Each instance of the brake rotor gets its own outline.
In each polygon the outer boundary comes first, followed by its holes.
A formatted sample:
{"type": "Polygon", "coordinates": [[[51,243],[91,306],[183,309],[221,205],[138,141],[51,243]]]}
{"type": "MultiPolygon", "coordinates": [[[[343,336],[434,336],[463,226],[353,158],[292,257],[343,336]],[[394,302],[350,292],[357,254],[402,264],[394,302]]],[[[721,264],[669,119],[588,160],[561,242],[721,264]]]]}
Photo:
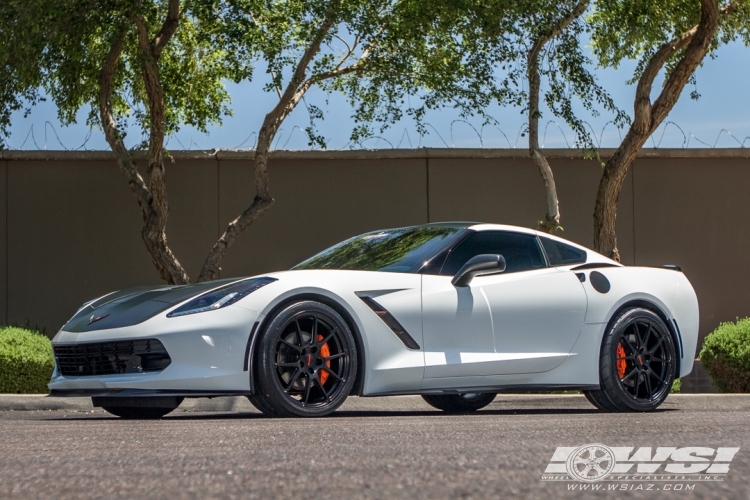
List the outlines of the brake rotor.
{"type": "Polygon", "coordinates": [[[617,368],[618,376],[621,380],[625,375],[626,369],[627,367],[627,363],[625,359],[626,355],[625,351],[621,343],[617,343],[616,357],[617,359],[616,364],[617,368]]]}

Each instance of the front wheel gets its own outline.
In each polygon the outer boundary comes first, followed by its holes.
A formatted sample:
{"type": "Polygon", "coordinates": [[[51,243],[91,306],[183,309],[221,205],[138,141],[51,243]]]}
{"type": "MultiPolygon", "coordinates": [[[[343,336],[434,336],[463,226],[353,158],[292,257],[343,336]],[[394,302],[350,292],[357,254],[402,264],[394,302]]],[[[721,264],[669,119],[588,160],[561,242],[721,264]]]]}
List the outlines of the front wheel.
{"type": "Polygon", "coordinates": [[[600,355],[600,377],[601,391],[593,391],[594,400],[600,403],[600,408],[608,411],[641,412],[653,411],[661,405],[669,394],[676,372],[676,352],[673,340],[668,328],[662,319],[652,311],[640,308],[631,308],[619,314],[605,334],[600,355]]]}
{"type": "Polygon", "coordinates": [[[316,301],[302,301],[289,306],[276,315],[265,330],[259,344],[257,383],[258,393],[252,397],[251,402],[264,413],[270,416],[287,417],[319,417],[327,415],[336,410],[346,399],[354,384],[357,371],[357,350],[353,334],[344,319],[331,307],[316,301]]]}
{"type": "Polygon", "coordinates": [[[496,393],[463,393],[465,394],[441,395],[422,395],[422,398],[431,406],[449,413],[465,413],[479,410],[490,404],[496,397],[496,393]]]}

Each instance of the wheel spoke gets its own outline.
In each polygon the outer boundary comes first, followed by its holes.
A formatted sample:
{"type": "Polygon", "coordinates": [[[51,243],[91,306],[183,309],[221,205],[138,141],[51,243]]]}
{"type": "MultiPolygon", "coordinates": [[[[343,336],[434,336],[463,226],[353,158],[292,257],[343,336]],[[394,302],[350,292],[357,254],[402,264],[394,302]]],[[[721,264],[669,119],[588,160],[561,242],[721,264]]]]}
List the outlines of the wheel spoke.
{"type": "Polygon", "coordinates": [[[302,337],[302,331],[297,319],[296,317],[294,320],[296,328],[297,337],[298,337],[299,346],[302,347],[303,342],[302,337]]]}
{"type": "Polygon", "coordinates": [[[285,345],[293,349],[298,352],[302,351],[301,350],[301,347],[290,342],[282,338],[282,339],[279,340],[285,345]]]}
{"type": "Polygon", "coordinates": [[[655,345],[647,352],[650,354],[654,354],[657,348],[663,343],[664,339],[663,337],[661,338],[659,338],[659,339],[655,345]]]}
{"type": "Polygon", "coordinates": [[[634,370],[637,374],[635,378],[634,388],[634,392],[633,397],[636,399],[638,399],[639,390],[642,383],[642,379],[643,379],[640,375],[636,370],[634,370]]]}
{"type": "Polygon", "coordinates": [[[329,397],[328,396],[328,394],[326,390],[323,386],[318,377],[316,377],[312,380],[314,380],[316,384],[323,393],[325,398],[329,397]]]}
{"type": "Polygon", "coordinates": [[[654,371],[649,371],[650,375],[654,376],[662,385],[666,384],[666,381],[654,371]]]}
{"type": "MultiPolygon", "coordinates": [[[[629,335],[623,335],[622,340],[624,340],[624,344],[622,345],[628,349],[629,349],[634,357],[637,353],[637,346],[633,346],[629,338],[629,335]]],[[[636,337],[637,339],[637,334],[636,337]]]]}
{"type": "Polygon", "coordinates": [[[311,388],[311,378],[309,374],[306,374],[306,382],[304,398],[303,402],[303,406],[305,406],[308,404],[311,388]]]}
{"type": "Polygon", "coordinates": [[[634,368],[620,380],[622,381],[620,382],[624,382],[629,379],[635,374],[637,373],[637,370],[634,368]]]}
{"type": "Polygon", "coordinates": [[[325,344],[334,336],[337,331],[336,329],[332,329],[328,335],[324,337],[321,341],[317,342],[318,343],[316,344],[321,346],[325,344]]]}
{"type": "Polygon", "coordinates": [[[280,368],[285,367],[289,368],[291,367],[295,367],[299,366],[299,362],[276,362],[275,365],[280,368]]]}
{"type": "Polygon", "coordinates": [[[642,333],[640,328],[640,324],[637,322],[635,323],[636,341],[636,346],[639,350],[641,348],[643,344],[643,340],[642,333]]]}
{"type": "Polygon", "coordinates": [[[646,386],[646,388],[648,395],[648,399],[651,399],[652,395],[652,387],[650,378],[647,373],[644,377],[644,381],[646,386]]]}
{"type": "Polygon", "coordinates": [[[645,338],[642,345],[647,348],[648,348],[648,341],[650,338],[652,333],[653,327],[654,326],[650,323],[649,323],[645,338]]]}
{"type": "Polygon", "coordinates": [[[347,356],[347,353],[343,352],[341,353],[336,354],[326,357],[321,358],[325,361],[325,362],[341,358],[347,356]]]}
{"type": "Polygon", "coordinates": [[[294,384],[302,373],[302,370],[298,369],[294,372],[294,373],[290,380],[290,381],[287,386],[284,390],[285,393],[288,393],[292,388],[294,384]]]}
{"type": "Polygon", "coordinates": [[[313,315],[313,324],[311,333],[310,344],[311,345],[317,337],[318,327],[318,319],[317,315],[313,315]]]}
{"type": "Polygon", "coordinates": [[[331,369],[328,367],[324,365],[322,368],[323,369],[329,374],[339,381],[343,383],[344,381],[344,379],[343,379],[331,369]]]}

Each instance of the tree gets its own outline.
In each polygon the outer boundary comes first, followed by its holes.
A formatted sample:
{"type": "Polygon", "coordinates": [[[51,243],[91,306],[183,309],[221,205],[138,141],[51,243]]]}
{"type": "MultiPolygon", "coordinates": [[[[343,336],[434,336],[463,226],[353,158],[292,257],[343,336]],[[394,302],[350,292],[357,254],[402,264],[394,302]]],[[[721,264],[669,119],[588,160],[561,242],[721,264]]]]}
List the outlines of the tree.
{"type": "Polygon", "coordinates": [[[427,80],[423,84],[427,89],[436,84],[437,90],[430,95],[428,107],[451,105],[458,107],[464,116],[479,114],[488,123],[497,123],[496,118],[487,114],[486,109],[493,100],[502,106],[522,107],[528,116],[529,154],[540,172],[545,187],[546,211],[544,219],[539,221],[539,228],[547,233],[561,228],[559,203],[553,172],[539,144],[540,96],[553,115],[564,120],[575,131],[575,144],[599,159],[585,122],[574,113],[574,99],[595,116],[599,114],[599,107],[615,114],[614,123],[621,126],[627,119],[596,80],[590,69],[593,63],[584,52],[581,39],[589,28],[582,18],[589,5],[588,0],[535,0],[510,4],[500,1],[472,3],[462,6],[467,12],[457,18],[465,24],[457,23],[452,35],[461,41],[472,40],[459,46],[463,57],[453,58],[464,62],[451,83],[427,80]],[[542,77],[547,78],[547,88],[542,88],[542,77]]]}
{"type": "MultiPolygon", "coordinates": [[[[453,81],[452,69],[460,68],[461,42],[451,35],[452,26],[466,11],[453,1],[337,0],[183,0],[68,0],[58,3],[39,0],[7,0],[0,4],[0,34],[20,49],[16,58],[4,54],[0,60],[8,71],[0,81],[0,119],[24,104],[31,104],[40,87],[56,103],[62,123],[73,123],[80,108],[90,106],[89,125],[102,127],[118,165],[136,197],[144,221],[142,238],[160,277],[170,284],[188,283],[190,278],[168,245],[166,234],[168,210],[164,138],[186,124],[205,130],[206,125],[229,113],[229,99],[222,82],[226,79],[237,82],[252,77],[254,62],[264,60],[272,81],[266,90],[278,92],[278,101],[266,116],[258,134],[255,161],[255,196],[249,207],[233,220],[210,251],[196,281],[216,279],[222,259],[240,233],[273,204],[268,177],[268,156],[274,138],[282,123],[315,84],[329,91],[344,91],[352,101],[361,103],[354,116],[361,125],[374,117],[393,122],[401,111],[397,104],[405,94],[417,92],[419,75],[434,82],[453,81]],[[129,119],[145,138],[137,149],[146,149],[148,161],[144,179],[124,141],[129,119]]],[[[311,143],[325,146],[325,139],[316,132],[315,120],[324,118],[320,108],[306,104],[312,122],[307,130],[311,143]]],[[[352,139],[362,138],[367,126],[356,127],[352,139]]]]}
{"type": "Polygon", "coordinates": [[[608,0],[597,2],[590,21],[593,27],[592,40],[595,54],[602,66],[617,67],[622,60],[640,58],[634,78],[631,82],[637,82],[633,118],[628,132],[611,158],[606,162],[598,189],[594,214],[594,246],[597,251],[618,261],[620,257],[617,246],[616,229],[617,204],[623,183],[629,169],[645,142],[665,119],[679,98],[686,84],[694,80],[694,73],[706,56],[720,45],[741,37],[747,42],[750,18],[750,4],[747,0],[725,3],[715,0],[700,0],[700,4],[694,1],[680,0],[608,0]],[[665,78],[663,88],[652,101],[653,83],[663,70],[665,78]]]}
{"type": "MultiPolygon", "coordinates": [[[[257,0],[230,0],[223,2],[208,1],[200,3],[202,20],[215,26],[215,40],[220,39],[229,51],[237,50],[260,54],[266,62],[271,81],[269,89],[277,91],[278,101],[266,116],[259,130],[254,160],[255,178],[255,196],[251,205],[232,221],[211,250],[200,272],[199,281],[217,278],[220,261],[238,236],[273,204],[269,186],[268,161],[272,142],[284,120],[302,100],[312,86],[349,75],[360,78],[374,68],[370,64],[372,50],[380,41],[397,15],[392,8],[394,1],[346,1],[342,0],[316,1],[288,0],[276,2],[257,0]],[[345,47],[339,55],[334,51],[332,44],[335,39],[345,47]]],[[[322,113],[316,106],[308,105],[312,125],[307,130],[311,142],[325,147],[325,139],[316,134],[313,120],[322,118],[322,113]]]]}
{"type": "MultiPolygon", "coordinates": [[[[202,7],[196,11],[205,24],[213,26],[214,39],[231,51],[257,52],[265,62],[272,81],[266,90],[277,92],[278,99],[259,129],[254,161],[256,193],[252,204],[230,223],[209,254],[200,273],[199,281],[216,278],[222,257],[241,232],[262,214],[273,202],[269,187],[268,164],[271,145],[281,125],[314,85],[328,92],[342,92],[354,107],[355,128],[350,139],[355,144],[372,133],[372,124],[378,122],[383,129],[402,117],[405,98],[425,88],[434,93],[427,103],[437,102],[436,93],[442,96],[471,93],[455,85],[463,75],[478,72],[477,60],[470,57],[473,48],[478,54],[481,42],[472,37],[458,37],[460,26],[467,26],[474,2],[430,0],[285,0],[274,2],[259,0],[196,0],[202,7]]],[[[311,118],[306,131],[311,145],[326,147],[325,138],[317,133],[315,122],[324,118],[322,111],[313,104],[304,103],[311,118]]],[[[421,117],[424,110],[408,108],[406,112],[421,117]]]]}
{"type": "Polygon", "coordinates": [[[67,124],[75,122],[78,110],[89,105],[88,124],[102,128],[120,169],[135,195],[144,221],[142,237],[154,265],[162,278],[171,285],[189,283],[188,275],[168,246],[166,231],[168,212],[164,142],[165,136],[178,130],[183,123],[205,130],[207,123],[220,121],[222,116],[228,113],[229,96],[224,89],[222,79],[238,81],[246,77],[250,70],[249,60],[241,54],[226,52],[209,44],[194,17],[186,15],[179,0],[142,0],[126,1],[70,0],[63,2],[46,2],[42,0],[8,0],[0,4],[0,33],[13,41],[21,56],[9,61],[7,81],[18,82],[14,88],[8,84],[12,97],[0,103],[6,113],[23,100],[24,95],[33,95],[41,87],[57,106],[61,122],[67,124]],[[145,180],[137,166],[131,151],[124,145],[129,117],[146,138],[136,149],[147,149],[148,160],[145,180]]]}

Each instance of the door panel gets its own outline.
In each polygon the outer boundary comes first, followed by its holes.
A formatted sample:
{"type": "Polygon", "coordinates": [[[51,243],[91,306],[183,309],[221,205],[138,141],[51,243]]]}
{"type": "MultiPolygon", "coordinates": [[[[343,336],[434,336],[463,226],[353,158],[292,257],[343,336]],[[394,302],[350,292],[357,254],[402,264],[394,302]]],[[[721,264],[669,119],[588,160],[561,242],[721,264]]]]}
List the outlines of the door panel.
{"type": "Polygon", "coordinates": [[[442,377],[456,377],[474,375],[488,375],[496,373],[497,363],[495,359],[494,334],[491,315],[488,302],[479,286],[473,285],[459,288],[452,285],[450,276],[423,275],[422,295],[423,331],[425,358],[425,378],[442,377]]]}
{"type": "Polygon", "coordinates": [[[475,278],[473,284],[480,287],[488,299],[491,309],[496,350],[498,354],[499,374],[546,372],[556,367],[567,357],[580,333],[586,313],[587,299],[581,283],[574,272],[548,268],[505,275],[500,274],[475,278]]]}

